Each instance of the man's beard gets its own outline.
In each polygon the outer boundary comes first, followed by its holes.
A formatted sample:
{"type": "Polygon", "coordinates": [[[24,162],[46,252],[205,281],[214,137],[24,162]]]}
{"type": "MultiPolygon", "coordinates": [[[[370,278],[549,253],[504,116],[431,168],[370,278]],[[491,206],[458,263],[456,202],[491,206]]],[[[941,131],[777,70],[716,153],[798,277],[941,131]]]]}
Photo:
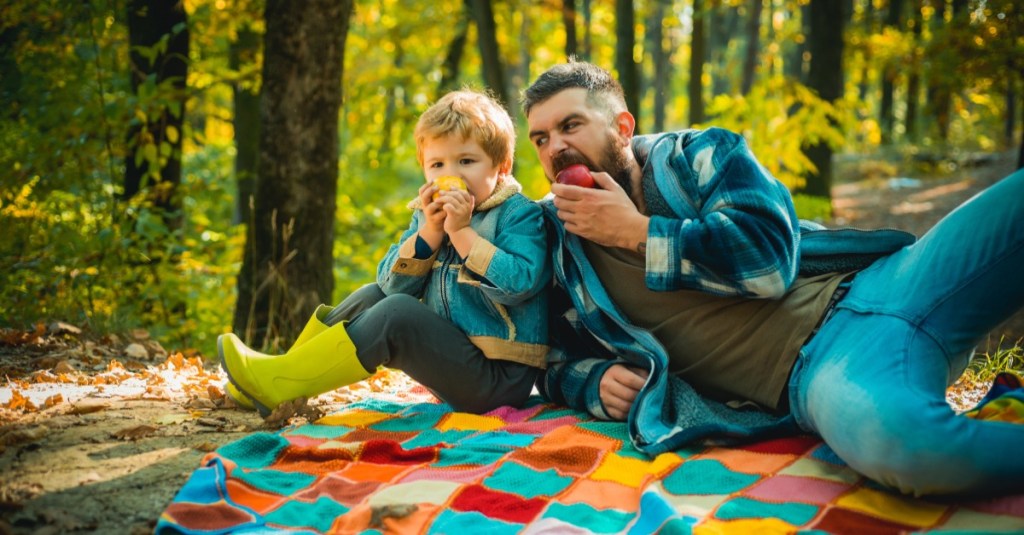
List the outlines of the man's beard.
{"type": "Polygon", "coordinates": [[[614,139],[608,138],[602,153],[602,158],[597,166],[585,156],[575,151],[565,151],[552,158],[552,171],[556,174],[570,165],[581,164],[595,172],[606,172],[624,189],[628,195],[632,193],[631,171],[630,162],[623,151],[616,146],[614,139]]]}

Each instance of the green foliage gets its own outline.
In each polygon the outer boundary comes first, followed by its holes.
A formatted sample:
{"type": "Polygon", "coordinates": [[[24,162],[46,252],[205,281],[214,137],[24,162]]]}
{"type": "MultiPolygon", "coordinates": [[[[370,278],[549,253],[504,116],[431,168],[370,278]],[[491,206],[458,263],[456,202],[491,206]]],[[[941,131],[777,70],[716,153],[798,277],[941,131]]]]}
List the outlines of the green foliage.
{"type": "MultiPolygon", "coordinates": [[[[0,168],[14,170],[0,175],[0,224],[8,235],[0,243],[0,324],[22,327],[34,321],[60,319],[75,322],[99,332],[142,326],[177,344],[211,344],[210,336],[229,327],[236,259],[241,247],[241,229],[230,229],[231,196],[224,188],[233,163],[229,145],[192,147],[185,159],[182,192],[187,215],[185,228],[171,233],[145,196],[122,201],[127,132],[132,123],[148,124],[165,108],[179,115],[185,110],[151,79],[144,80],[138,98],[130,91],[128,75],[121,66],[127,63],[126,29],[122,20],[125,7],[122,2],[94,2],[82,4],[18,2],[4,7],[3,88],[4,115],[0,119],[0,168]]],[[[168,141],[193,134],[189,128],[162,132],[165,141],[151,140],[130,156],[157,172],[170,154],[168,141]]]]}
{"type": "Polygon", "coordinates": [[[795,210],[798,217],[802,219],[811,220],[823,223],[831,219],[832,215],[832,204],[830,198],[801,194],[794,194],[793,199],[795,210]]]}
{"type": "Polygon", "coordinates": [[[710,124],[743,134],[761,163],[777,178],[792,190],[801,187],[808,172],[815,170],[812,163],[803,152],[804,148],[823,141],[834,147],[840,147],[844,143],[843,131],[835,125],[846,120],[846,115],[838,108],[819,98],[810,90],[800,84],[781,76],[775,76],[756,83],[748,95],[718,95],[707,109],[713,119],[710,124]]]}
{"type": "Polygon", "coordinates": [[[73,320],[95,311],[110,315],[101,289],[108,274],[104,272],[113,254],[120,254],[114,220],[118,208],[114,172],[119,172],[127,112],[123,99],[128,77],[119,77],[112,65],[128,56],[118,43],[126,40],[124,28],[106,23],[118,4],[99,2],[66,6],[24,2],[4,7],[4,60],[8,67],[3,78],[4,108],[0,124],[0,168],[14,171],[0,174],[0,224],[8,235],[0,244],[0,271],[5,279],[0,287],[0,320],[15,325],[34,319],[60,316],[73,320]],[[109,47],[114,53],[101,55],[98,50],[109,47]]]}
{"type": "Polygon", "coordinates": [[[339,198],[339,213],[334,250],[335,260],[334,268],[336,284],[334,303],[339,302],[358,287],[376,280],[376,265],[386,252],[389,245],[397,240],[402,231],[408,227],[412,213],[405,204],[415,196],[414,190],[412,195],[405,199],[392,199],[379,205],[373,204],[363,204],[344,194],[339,198]]]}

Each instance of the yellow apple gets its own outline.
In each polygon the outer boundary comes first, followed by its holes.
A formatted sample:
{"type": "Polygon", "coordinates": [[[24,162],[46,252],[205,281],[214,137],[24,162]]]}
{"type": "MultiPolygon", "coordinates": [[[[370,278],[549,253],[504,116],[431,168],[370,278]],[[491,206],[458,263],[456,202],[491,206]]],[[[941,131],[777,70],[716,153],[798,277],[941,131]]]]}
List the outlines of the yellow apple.
{"type": "Polygon", "coordinates": [[[467,191],[467,187],[464,181],[460,177],[448,175],[445,175],[437,178],[434,182],[438,189],[438,191],[433,194],[433,200],[437,200],[440,191],[451,190],[456,190],[467,191]]]}

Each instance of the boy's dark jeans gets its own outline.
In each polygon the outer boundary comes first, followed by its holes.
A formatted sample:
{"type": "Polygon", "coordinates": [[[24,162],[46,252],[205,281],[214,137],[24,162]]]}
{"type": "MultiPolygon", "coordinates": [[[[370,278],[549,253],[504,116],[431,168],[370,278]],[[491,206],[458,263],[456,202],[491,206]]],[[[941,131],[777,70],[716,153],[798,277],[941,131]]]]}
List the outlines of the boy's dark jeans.
{"type": "Polygon", "coordinates": [[[325,324],[332,325],[346,321],[345,329],[357,349],[357,357],[364,367],[371,371],[382,365],[401,370],[459,411],[483,413],[504,405],[521,406],[530,394],[540,369],[513,362],[487,358],[455,325],[438,315],[415,297],[403,294],[386,296],[375,283],[363,286],[350,295],[324,318],[325,324]]]}

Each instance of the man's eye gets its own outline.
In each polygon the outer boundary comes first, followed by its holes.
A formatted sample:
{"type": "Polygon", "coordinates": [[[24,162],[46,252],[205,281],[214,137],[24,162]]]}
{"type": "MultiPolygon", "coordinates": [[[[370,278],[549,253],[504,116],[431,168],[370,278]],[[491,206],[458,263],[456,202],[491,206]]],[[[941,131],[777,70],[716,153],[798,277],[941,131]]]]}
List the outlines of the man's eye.
{"type": "Polygon", "coordinates": [[[534,143],[536,147],[540,147],[547,143],[547,137],[537,137],[539,138],[535,138],[534,143]]]}
{"type": "Polygon", "coordinates": [[[575,129],[575,128],[579,126],[579,122],[569,122],[571,123],[567,123],[564,127],[564,131],[571,131],[575,129]]]}

